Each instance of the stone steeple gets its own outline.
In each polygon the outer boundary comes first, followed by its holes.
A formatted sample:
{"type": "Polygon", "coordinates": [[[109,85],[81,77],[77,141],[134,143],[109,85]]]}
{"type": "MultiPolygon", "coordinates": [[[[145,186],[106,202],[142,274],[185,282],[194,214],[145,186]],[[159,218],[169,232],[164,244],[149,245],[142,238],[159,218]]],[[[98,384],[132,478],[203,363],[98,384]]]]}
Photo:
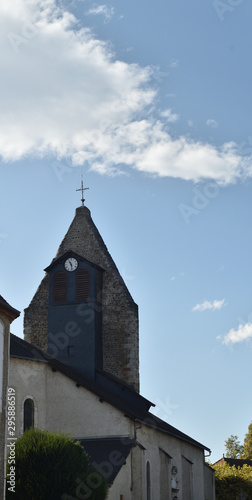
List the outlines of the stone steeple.
{"type": "MultiPolygon", "coordinates": [[[[102,306],[102,334],[103,370],[115,376],[133,387],[139,392],[139,348],[138,325],[138,308],[131,296],[106,246],[91,217],[89,209],[85,205],[76,209],[75,216],[64,238],[52,263],[59,261],[67,252],[71,251],[97,266],[103,269],[102,306]]],[[[42,281],[29,306],[25,311],[24,326],[24,339],[44,350],[47,350],[48,324],[49,282],[48,272],[42,281]]]]}

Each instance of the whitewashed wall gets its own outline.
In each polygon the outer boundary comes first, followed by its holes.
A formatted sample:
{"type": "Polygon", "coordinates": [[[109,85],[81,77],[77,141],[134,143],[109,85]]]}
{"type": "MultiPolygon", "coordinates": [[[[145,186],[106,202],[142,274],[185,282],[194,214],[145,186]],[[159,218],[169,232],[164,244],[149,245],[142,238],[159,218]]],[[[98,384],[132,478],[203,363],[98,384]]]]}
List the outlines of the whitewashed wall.
{"type": "Polygon", "coordinates": [[[131,423],[129,419],[125,418],[121,412],[105,402],[100,402],[99,397],[88,391],[82,387],[77,388],[75,382],[59,372],[53,372],[51,368],[45,363],[37,361],[22,360],[15,358],[11,358],[10,375],[10,385],[16,389],[17,395],[16,403],[18,408],[16,425],[18,435],[21,435],[23,431],[23,404],[26,398],[33,398],[37,411],[37,415],[35,421],[37,427],[51,431],[60,432],[65,432],[74,437],[80,438],[85,437],[105,437],[121,435],[125,436],[129,436],[131,432],[131,423]]]}
{"type": "MultiPolygon", "coordinates": [[[[146,500],[147,496],[146,483],[146,463],[150,463],[150,486],[151,500],[171,500],[176,495],[171,493],[172,467],[177,467],[177,473],[173,478],[173,483],[177,485],[179,491],[177,495],[180,500],[206,500],[204,489],[204,455],[202,450],[157,430],[130,420],[120,411],[105,402],[100,402],[99,397],[82,387],[77,388],[75,382],[59,372],[55,372],[44,362],[24,360],[11,358],[10,369],[10,384],[16,391],[17,419],[16,423],[18,435],[22,434],[23,424],[23,404],[26,398],[32,398],[35,406],[35,425],[39,428],[57,432],[65,432],[76,438],[98,437],[135,436],[139,445],[133,448],[110,490],[109,495],[109,500],[146,500]],[[192,494],[190,498],[189,487],[186,483],[183,493],[182,483],[183,479],[183,465],[184,460],[191,466],[192,476],[192,494]],[[167,454],[173,458],[168,459],[167,454]]],[[[207,481],[211,483],[208,474],[207,481]]],[[[209,500],[215,500],[212,495],[209,500]]]]}

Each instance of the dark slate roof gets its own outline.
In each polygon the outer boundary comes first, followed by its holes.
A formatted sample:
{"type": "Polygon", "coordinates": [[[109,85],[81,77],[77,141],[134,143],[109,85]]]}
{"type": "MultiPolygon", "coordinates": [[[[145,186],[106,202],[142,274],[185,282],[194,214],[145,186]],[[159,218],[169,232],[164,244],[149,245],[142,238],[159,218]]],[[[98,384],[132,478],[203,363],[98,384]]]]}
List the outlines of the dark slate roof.
{"type": "Polygon", "coordinates": [[[9,312],[13,318],[13,319],[17,318],[20,314],[20,311],[19,311],[14,308],[0,295],[0,308],[1,308],[9,312]]]}
{"type": "Polygon", "coordinates": [[[42,351],[31,344],[18,337],[11,333],[10,338],[10,354],[12,357],[32,360],[48,362],[48,358],[50,358],[47,354],[42,351]]]}
{"type": "MultiPolygon", "coordinates": [[[[186,442],[203,450],[210,452],[209,448],[198,442],[146,410],[146,399],[134,392],[134,397],[138,397],[138,404],[134,403],[132,398],[124,397],[123,392],[111,390],[110,386],[101,385],[96,382],[86,377],[57,359],[52,357],[29,343],[11,334],[11,346],[10,355],[13,357],[45,362],[51,367],[53,371],[59,371],[74,381],[77,387],[82,386],[97,396],[101,403],[105,401],[121,411],[127,417],[142,424],[146,425],[160,431],[186,442]]],[[[107,377],[104,371],[102,376],[107,377]]]]}
{"type": "Polygon", "coordinates": [[[146,411],[149,411],[150,407],[155,405],[144,397],[139,395],[133,387],[121,380],[115,376],[106,372],[96,369],[96,383],[100,386],[105,388],[122,397],[132,404],[137,406],[137,407],[146,411]]]}
{"type": "Polygon", "coordinates": [[[92,438],[90,439],[78,439],[88,455],[90,464],[93,468],[99,471],[106,479],[109,485],[111,485],[120,470],[125,463],[131,449],[135,445],[134,441],[126,438],[92,438]]]}
{"type": "Polygon", "coordinates": [[[82,385],[99,396],[103,400],[107,400],[112,393],[115,401],[116,399],[122,399],[128,403],[133,404],[136,408],[148,411],[151,405],[154,406],[150,401],[140,395],[127,384],[121,381],[116,377],[101,370],[97,370],[95,382],[91,380],[57,359],[50,356],[50,355],[22,339],[12,334],[10,335],[10,352],[12,357],[47,362],[55,370],[59,370],[67,376],[75,381],[78,386],[82,385]]]}
{"type": "Polygon", "coordinates": [[[214,465],[220,464],[222,463],[226,463],[231,466],[235,466],[236,468],[241,467],[243,467],[243,465],[247,465],[252,467],[252,460],[244,459],[240,459],[228,458],[223,456],[222,458],[213,464],[214,465]]]}
{"type": "Polygon", "coordinates": [[[204,466],[209,469],[213,472],[214,472],[213,466],[209,466],[211,465],[206,462],[204,462],[204,466]]]}
{"type": "Polygon", "coordinates": [[[57,258],[54,258],[49,266],[44,269],[45,272],[47,272],[51,270],[57,263],[63,261],[68,257],[74,257],[78,259],[83,262],[86,262],[92,266],[101,270],[104,271],[104,268],[103,268],[99,265],[89,260],[82,256],[71,250],[66,251],[64,254],[57,258]]]}
{"type": "Polygon", "coordinates": [[[0,303],[5,303],[3,304],[8,305],[7,301],[0,295],[0,303]]]}

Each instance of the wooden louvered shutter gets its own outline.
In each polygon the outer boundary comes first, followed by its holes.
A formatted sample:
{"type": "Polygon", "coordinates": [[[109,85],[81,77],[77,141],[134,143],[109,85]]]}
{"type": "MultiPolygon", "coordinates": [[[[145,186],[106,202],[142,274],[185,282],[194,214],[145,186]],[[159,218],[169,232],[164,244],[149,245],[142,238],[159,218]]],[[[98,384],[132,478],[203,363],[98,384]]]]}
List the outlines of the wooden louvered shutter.
{"type": "Polygon", "coordinates": [[[54,302],[66,302],[67,300],[67,278],[66,273],[62,271],[57,271],[54,276],[53,289],[53,298],[54,302]]]}
{"type": "Polygon", "coordinates": [[[96,273],[96,286],[95,297],[98,302],[101,302],[101,271],[97,270],[96,273]]]}
{"type": "Polygon", "coordinates": [[[89,273],[87,270],[83,269],[79,269],[76,274],[76,300],[87,300],[89,297],[89,292],[90,284],[89,273]]]}

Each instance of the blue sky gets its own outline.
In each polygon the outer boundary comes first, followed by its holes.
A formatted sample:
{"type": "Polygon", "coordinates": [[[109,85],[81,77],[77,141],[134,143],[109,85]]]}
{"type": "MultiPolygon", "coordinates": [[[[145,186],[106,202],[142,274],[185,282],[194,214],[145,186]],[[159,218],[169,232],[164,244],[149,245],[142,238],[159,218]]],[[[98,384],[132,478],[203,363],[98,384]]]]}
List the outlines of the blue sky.
{"type": "MultiPolygon", "coordinates": [[[[81,172],[89,189],[86,193],[86,204],[135,301],[139,304],[140,325],[141,393],[156,404],[156,414],[212,449],[212,461],[219,459],[225,450],[224,441],[232,434],[237,434],[242,442],[252,417],[249,382],[252,351],[251,218],[252,174],[251,85],[251,4],[246,0],[165,1],[111,2],[35,0],[4,0],[0,6],[0,60],[2,77],[0,83],[0,177],[1,181],[0,214],[1,294],[19,311],[27,307],[73,218],[75,209],[80,203],[79,188],[81,172]]],[[[22,318],[13,324],[13,332],[22,337],[22,318]]]]}

